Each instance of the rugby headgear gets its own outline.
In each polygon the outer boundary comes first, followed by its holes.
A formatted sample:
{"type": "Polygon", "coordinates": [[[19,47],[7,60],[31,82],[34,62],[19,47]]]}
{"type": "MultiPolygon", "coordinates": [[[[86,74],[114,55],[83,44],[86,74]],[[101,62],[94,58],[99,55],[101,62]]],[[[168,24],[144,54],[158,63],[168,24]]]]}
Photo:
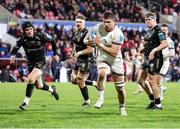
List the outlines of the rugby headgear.
{"type": "Polygon", "coordinates": [[[27,21],[22,24],[22,28],[23,30],[29,27],[33,27],[34,28],[33,24],[31,22],[27,21]]]}
{"type": "Polygon", "coordinates": [[[151,12],[150,12],[146,14],[145,18],[148,19],[157,19],[157,17],[155,13],[151,12]]]}

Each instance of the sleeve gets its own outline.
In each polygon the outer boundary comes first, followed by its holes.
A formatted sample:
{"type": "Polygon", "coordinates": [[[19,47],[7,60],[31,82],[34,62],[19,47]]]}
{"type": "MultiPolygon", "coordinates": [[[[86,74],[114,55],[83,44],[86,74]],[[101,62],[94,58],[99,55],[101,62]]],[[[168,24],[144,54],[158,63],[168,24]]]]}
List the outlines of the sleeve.
{"type": "Polygon", "coordinates": [[[159,30],[158,33],[158,37],[160,42],[167,39],[166,38],[166,37],[163,31],[161,30],[159,30]]]}
{"type": "Polygon", "coordinates": [[[96,26],[98,25],[95,26],[88,30],[88,32],[85,37],[83,41],[85,44],[89,43],[87,42],[93,39],[96,35],[96,26]]]}
{"type": "Polygon", "coordinates": [[[95,25],[89,32],[89,36],[90,40],[94,38],[97,34],[98,32],[99,24],[95,25]]]}
{"type": "Polygon", "coordinates": [[[18,50],[19,50],[22,45],[22,38],[20,38],[16,41],[16,45],[14,46],[13,47],[11,51],[10,50],[10,55],[16,55],[18,50]]]}
{"type": "Polygon", "coordinates": [[[57,55],[57,47],[55,39],[50,35],[46,33],[44,33],[44,36],[45,42],[50,42],[51,43],[54,55],[57,55]]]}
{"type": "Polygon", "coordinates": [[[124,41],[124,36],[122,31],[120,30],[117,32],[115,32],[114,37],[112,41],[113,44],[122,45],[124,41]]]}

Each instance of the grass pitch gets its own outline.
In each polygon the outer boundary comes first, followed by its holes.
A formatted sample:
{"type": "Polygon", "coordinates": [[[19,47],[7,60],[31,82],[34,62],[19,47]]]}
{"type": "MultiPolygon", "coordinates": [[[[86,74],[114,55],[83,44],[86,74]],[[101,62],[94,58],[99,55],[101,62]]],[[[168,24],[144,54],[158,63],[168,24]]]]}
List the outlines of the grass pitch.
{"type": "MultiPolygon", "coordinates": [[[[177,83],[165,83],[168,89],[165,94],[163,104],[164,109],[162,111],[158,111],[144,110],[145,106],[149,103],[148,98],[144,93],[135,96],[133,93],[137,87],[136,88],[136,83],[126,83],[126,90],[127,92],[126,105],[128,116],[126,117],[119,116],[117,95],[113,83],[107,83],[105,93],[105,100],[104,105],[102,109],[97,109],[93,107],[87,108],[83,108],[80,106],[82,103],[82,97],[80,91],[78,87],[69,83],[54,83],[57,87],[57,89],[60,95],[60,100],[56,101],[53,97],[50,96],[50,93],[39,90],[35,90],[29,105],[26,111],[21,111],[18,107],[22,102],[24,98],[26,85],[25,83],[0,83],[0,128],[180,128],[180,85],[177,83]]],[[[97,93],[95,87],[88,87],[91,100],[91,103],[94,104],[97,97],[97,93]]]]}

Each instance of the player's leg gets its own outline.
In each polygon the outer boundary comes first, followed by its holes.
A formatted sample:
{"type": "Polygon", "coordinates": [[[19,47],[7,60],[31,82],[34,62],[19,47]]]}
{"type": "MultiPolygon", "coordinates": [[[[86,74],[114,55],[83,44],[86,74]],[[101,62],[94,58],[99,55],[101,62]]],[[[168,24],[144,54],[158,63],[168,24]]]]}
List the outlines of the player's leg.
{"type": "Polygon", "coordinates": [[[113,79],[115,83],[116,90],[118,94],[119,106],[119,110],[122,116],[126,116],[127,114],[125,107],[125,102],[126,92],[124,88],[125,83],[124,80],[124,76],[123,75],[113,74],[113,79]]]}
{"type": "MultiPolygon", "coordinates": [[[[136,91],[132,94],[137,95],[142,92],[143,92],[143,89],[141,85],[139,84],[138,83],[136,91]]],[[[136,67],[135,77],[137,78],[140,70],[141,70],[141,65],[139,64],[137,64],[136,67]]]]}
{"type": "Polygon", "coordinates": [[[152,89],[154,98],[155,100],[155,106],[150,109],[152,109],[156,108],[157,109],[162,109],[161,101],[160,98],[160,94],[158,84],[158,76],[160,75],[156,75],[150,74],[148,76],[150,85],[152,89]]]}
{"type": "Polygon", "coordinates": [[[71,83],[73,84],[77,84],[77,76],[78,70],[74,69],[73,68],[71,75],[71,83]]]}
{"type": "Polygon", "coordinates": [[[125,83],[124,74],[124,67],[122,61],[122,60],[118,61],[117,61],[112,64],[111,69],[113,77],[113,79],[115,83],[115,87],[118,94],[119,108],[120,114],[123,116],[127,116],[127,113],[125,108],[125,104],[126,92],[124,88],[125,83]]]}
{"type": "Polygon", "coordinates": [[[89,72],[84,72],[78,71],[77,78],[77,84],[79,87],[84,100],[83,104],[81,105],[84,106],[90,106],[90,101],[89,96],[88,89],[85,83],[85,81],[88,77],[89,76],[89,72]]]}
{"type": "Polygon", "coordinates": [[[163,95],[165,90],[166,92],[167,88],[164,86],[163,85],[163,80],[168,71],[168,69],[170,65],[170,63],[169,58],[162,58],[164,59],[163,62],[163,66],[161,68],[158,79],[159,84],[158,84],[160,92],[160,99],[163,100],[164,96],[163,95]]]}
{"type": "Polygon", "coordinates": [[[160,98],[160,94],[158,85],[159,83],[159,78],[158,80],[160,69],[162,68],[163,62],[163,58],[153,58],[155,59],[151,60],[149,66],[150,66],[148,70],[148,75],[149,83],[152,89],[154,98],[155,100],[155,106],[150,109],[161,110],[162,110],[162,106],[160,98]]]}
{"type": "Polygon", "coordinates": [[[93,86],[97,88],[97,81],[91,80],[86,80],[85,83],[86,85],[93,86]]]}
{"type": "Polygon", "coordinates": [[[44,81],[43,83],[42,76],[40,76],[35,83],[36,88],[39,89],[47,91],[51,93],[52,95],[52,97],[53,95],[56,100],[59,100],[59,96],[56,90],[56,88],[53,84],[53,86],[48,86],[44,81]]]}
{"type": "Polygon", "coordinates": [[[96,107],[94,108],[101,108],[103,106],[104,100],[104,91],[106,79],[106,77],[110,72],[110,66],[105,63],[101,63],[99,64],[98,65],[98,73],[97,86],[98,98],[94,106],[96,107]]]}
{"type": "Polygon", "coordinates": [[[147,71],[141,69],[139,72],[137,81],[138,83],[139,84],[140,84],[148,96],[149,96],[150,102],[146,108],[147,109],[149,109],[155,105],[154,100],[154,98],[152,90],[150,86],[149,85],[149,81],[148,83],[147,78],[148,74],[147,71]]]}
{"type": "Polygon", "coordinates": [[[33,92],[34,86],[35,81],[39,78],[40,75],[41,77],[42,73],[39,69],[35,68],[33,68],[29,71],[31,71],[28,77],[27,83],[26,92],[25,98],[23,102],[20,106],[19,108],[23,110],[24,110],[27,108],[27,104],[28,105],[33,92]]]}

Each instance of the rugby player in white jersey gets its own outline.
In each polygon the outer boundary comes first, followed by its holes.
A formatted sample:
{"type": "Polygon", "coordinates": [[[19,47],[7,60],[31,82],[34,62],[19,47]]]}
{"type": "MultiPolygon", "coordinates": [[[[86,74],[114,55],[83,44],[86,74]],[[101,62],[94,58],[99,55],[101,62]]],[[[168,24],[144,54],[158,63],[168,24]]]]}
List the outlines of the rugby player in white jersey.
{"type": "Polygon", "coordinates": [[[124,36],[122,32],[118,27],[116,24],[115,15],[111,12],[105,12],[103,15],[103,22],[96,25],[89,34],[89,38],[88,36],[87,39],[91,39],[92,37],[91,43],[89,40],[89,43],[94,44],[97,50],[97,57],[98,77],[97,84],[98,94],[98,98],[96,103],[95,104],[95,108],[100,108],[103,106],[104,100],[104,90],[105,86],[106,76],[111,73],[112,74],[116,89],[118,93],[119,107],[120,114],[125,117],[127,114],[125,107],[125,99],[126,93],[124,87],[125,82],[124,81],[124,71],[122,55],[121,50],[121,44],[122,46],[124,40],[124,36]]]}
{"type": "Polygon", "coordinates": [[[163,93],[166,89],[167,88],[162,85],[162,84],[164,76],[167,74],[170,64],[170,60],[169,58],[174,56],[175,54],[174,42],[172,40],[168,35],[169,33],[169,28],[167,24],[162,24],[161,27],[162,31],[165,33],[166,39],[168,43],[168,47],[162,50],[163,58],[163,65],[160,71],[159,77],[159,81],[160,95],[160,99],[163,100],[163,93]]]}

